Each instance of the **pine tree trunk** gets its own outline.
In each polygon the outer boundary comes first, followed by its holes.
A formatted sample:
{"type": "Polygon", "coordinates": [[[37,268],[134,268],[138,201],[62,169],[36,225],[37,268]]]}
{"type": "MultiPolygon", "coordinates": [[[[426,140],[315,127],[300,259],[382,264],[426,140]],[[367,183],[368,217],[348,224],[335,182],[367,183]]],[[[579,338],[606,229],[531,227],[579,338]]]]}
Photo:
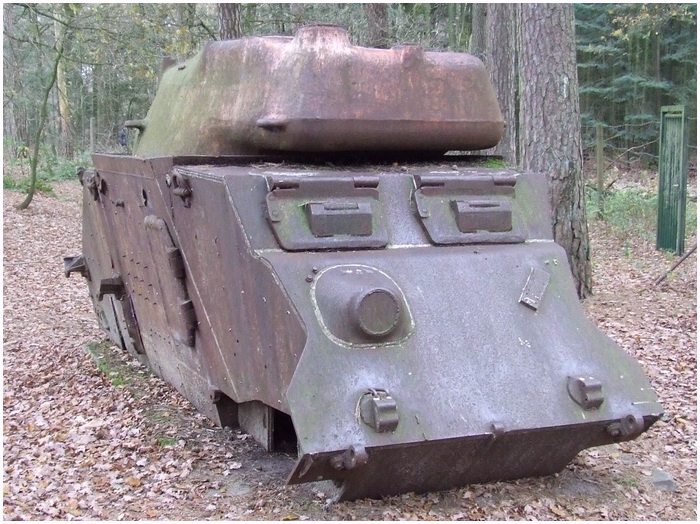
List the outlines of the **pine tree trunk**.
{"type": "Polygon", "coordinates": [[[487,5],[486,29],[487,37],[486,47],[487,65],[505,123],[505,130],[503,138],[497,146],[488,152],[503,156],[508,165],[514,166],[518,164],[517,146],[518,142],[518,94],[517,55],[515,42],[516,36],[516,4],[511,4],[500,3],[487,5]]]}
{"type": "Polygon", "coordinates": [[[449,48],[453,51],[457,49],[457,40],[458,42],[457,33],[457,7],[455,3],[451,3],[447,5],[448,11],[448,36],[449,48]]]}
{"type": "Polygon", "coordinates": [[[487,4],[475,3],[477,4],[473,4],[472,19],[472,29],[469,50],[470,48],[470,53],[484,61],[486,61],[487,54],[486,50],[487,46],[486,21],[487,17],[487,4]]]}
{"type": "Polygon", "coordinates": [[[553,211],[553,228],[555,241],[563,246],[567,253],[579,296],[583,298],[591,293],[591,274],[589,240],[586,220],[582,166],[582,160],[573,4],[518,4],[518,46],[520,58],[519,74],[520,110],[520,146],[522,168],[529,170],[548,173],[550,195],[553,211]]]}
{"type": "MultiPolygon", "coordinates": [[[[58,91],[58,99],[59,121],[60,138],[59,145],[61,153],[68,158],[73,158],[73,153],[71,127],[71,119],[67,93],[68,87],[65,68],[65,61],[60,58],[57,68],[56,86],[58,91]]],[[[56,41],[61,43],[65,41],[67,29],[66,24],[71,15],[70,6],[64,3],[63,9],[66,16],[66,23],[58,19],[54,20],[54,26],[56,41]]]]}
{"type": "Polygon", "coordinates": [[[227,40],[241,38],[243,35],[241,20],[241,4],[235,3],[218,3],[219,27],[219,33],[221,40],[227,40]]]}

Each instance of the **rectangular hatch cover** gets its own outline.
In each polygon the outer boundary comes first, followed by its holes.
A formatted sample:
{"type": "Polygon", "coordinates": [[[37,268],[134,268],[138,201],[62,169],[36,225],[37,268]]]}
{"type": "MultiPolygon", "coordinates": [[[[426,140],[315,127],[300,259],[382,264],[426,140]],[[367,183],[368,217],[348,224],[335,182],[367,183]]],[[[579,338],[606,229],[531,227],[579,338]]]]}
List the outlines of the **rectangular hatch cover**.
{"type": "Polygon", "coordinates": [[[370,176],[342,177],[297,177],[267,176],[268,192],[266,199],[268,220],[279,243],[284,249],[292,251],[338,249],[383,248],[388,244],[388,235],[378,189],[379,178],[370,176]]]}
{"type": "Polygon", "coordinates": [[[440,245],[451,244],[501,243],[523,243],[525,238],[520,220],[514,212],[516,175],[506,174],[485,175],[414,175],[415,190],[413,199],[422,224],[432,243],[440,245]]]}

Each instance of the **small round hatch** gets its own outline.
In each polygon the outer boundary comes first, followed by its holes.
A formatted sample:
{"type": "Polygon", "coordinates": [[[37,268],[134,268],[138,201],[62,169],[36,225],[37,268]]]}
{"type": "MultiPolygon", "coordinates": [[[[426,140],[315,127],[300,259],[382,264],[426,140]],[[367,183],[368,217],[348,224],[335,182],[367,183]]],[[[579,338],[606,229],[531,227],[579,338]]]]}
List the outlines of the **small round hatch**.
{"type": "Polygon", "coordinates": [[[315,304],[316,314],[323,329],[330,338],[343,345],[360,346],[377,346],[400,343],[412,333],[414,325],[405,296],[395,281],[382,271],[366,265],[351,264],[330,267],[318,273],[312,284],[312,298],[315,304]]]}

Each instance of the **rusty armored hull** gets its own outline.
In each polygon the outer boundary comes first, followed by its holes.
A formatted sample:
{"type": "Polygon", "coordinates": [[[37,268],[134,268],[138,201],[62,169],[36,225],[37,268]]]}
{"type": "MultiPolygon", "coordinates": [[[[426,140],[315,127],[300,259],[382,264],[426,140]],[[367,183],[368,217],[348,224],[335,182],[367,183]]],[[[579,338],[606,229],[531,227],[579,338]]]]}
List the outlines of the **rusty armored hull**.
{"type": "MultiPolygon", "coordinates": [[[[241,147],[239,124],[227,127],[233,150],[183,152],[184,145],[137,145],[138,156],[93,155],[94,169],[83,173],[83,255],[67,260],[66,272],[79,271],[86,277],[97,315],[112,340],[142,360],[217,424],[242,427],[267,449],[297,449],[299,458],[287,482],[336,481],[339,500],[445,489],[467,484],[555,473],[585,448],[636,438],[659,418],[663,409],[638,363],[586,320],[576,295],[565,252],[553,240],[545,175],[479,167],[476,157],[440,156],[441,149],[411,143],[405,151],[434,151],[431,162],[401,162],[397,141],[386,148],[384,161],[368,164],[332,156],[321,146],[301,164],[296,157],[315,142],[291,151],[278,147],[274,158],[255,140],[241,147]]],[[[348,148],[333,147],[332,154],[356,151],[363,139],[360,132],[348,148]]],[[[264,108],[244,120],[257,130],[260,117],[271,113],[264,108]]],[[[427,122],[407,110],[396,122],[427,122]]],[[[150,112],[142,141],[154,127],[150,112]]],[[[320,35],[338,34],[334,28],[319,28],[320,35]]],[[[286,111],[285,121],[294,122],[293,111],[286,111]]],[[[489,106],[491,89],[480,105],[489,106]]]]}

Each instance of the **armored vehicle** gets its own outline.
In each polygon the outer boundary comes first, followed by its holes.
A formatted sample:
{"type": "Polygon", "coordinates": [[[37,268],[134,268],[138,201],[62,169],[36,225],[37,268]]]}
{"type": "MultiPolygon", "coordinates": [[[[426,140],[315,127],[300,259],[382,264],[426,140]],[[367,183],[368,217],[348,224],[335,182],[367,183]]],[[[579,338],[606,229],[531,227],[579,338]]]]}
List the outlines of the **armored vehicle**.
{"type": "Polygon", "coordinates": [[[484,166],[484,158],[463,153],[495,146],[505,125],[482,62],[467,54],[427,52],[409,44],[385,50],[353,46],[343,28],[311,25],[291,37],[254,37],[211,43],[189,61],[165,69],[148,116],[126,124],[139,130],[134,156],[94,154],[94,169],[83,172],[83,255],[66,259],[66,273],[78,272],[85,276],[98,318],[111,339],[145,363],[218,425],[241,427],[269,451],[295,445],[299,458],[287,482],[336,481],[340,500],[431,490],[558,472],[584,448],[634,439],[655,422],[663,411],[639,364],[589,322],[580,308],[564,250],[553,241],[546,175],[484,166]]]}

